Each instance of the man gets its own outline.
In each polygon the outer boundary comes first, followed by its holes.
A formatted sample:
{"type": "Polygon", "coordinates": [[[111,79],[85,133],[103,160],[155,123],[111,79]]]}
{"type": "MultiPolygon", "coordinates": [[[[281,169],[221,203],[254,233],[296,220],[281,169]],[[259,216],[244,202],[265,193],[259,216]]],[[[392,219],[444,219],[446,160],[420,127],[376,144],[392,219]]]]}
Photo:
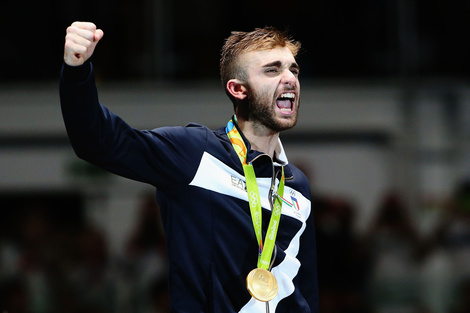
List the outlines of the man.
{"type": "Polygon", "coordinates": [[[273,28],[257,29],[251,33],[233,32],[222,49],[221,74],[226,91],[234,106],[235,114],[226,126],[214,131],[198,124],[190,124],[185,127],[163,127],[152,130],[136,131],[99,103],[90,58],[104,32],[91,23],[75,22],[67,30],[60,91],[63,116],[71,143],[78,156],[113,173],[155,186],[165,228],[170,268],[170,296],[172,312],[215,312],[219,313],[242,312],[317,312],[318,301],[315,236],[310,204],[310,187],[304,173],[288,162],[279,138],[279,131],[291,128],[296,124],[300,100],[299,67],[294,59],[301,45],[273,28]]]}

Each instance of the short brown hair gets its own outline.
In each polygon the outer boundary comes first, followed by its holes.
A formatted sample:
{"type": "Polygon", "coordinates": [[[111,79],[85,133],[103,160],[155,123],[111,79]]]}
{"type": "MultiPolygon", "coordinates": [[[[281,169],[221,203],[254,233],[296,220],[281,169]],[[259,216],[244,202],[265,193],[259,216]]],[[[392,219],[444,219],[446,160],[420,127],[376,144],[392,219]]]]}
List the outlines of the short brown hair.
{"type": "Polygon", "coordinates": [[[226,40],[221,52],[220,67],[220,73],[222,82],[225,88],[228,81],[234,78],[243,79],[245,74],[237,62],[239,56],[247,52],[266,50],[272,49],[279,46],[283,48],[287,46],[295,57],[300,49],[301,44],[297,41],[294,41],[286,32],[282,32],[273,27],[265,27],[263,28],[257,28],[253,31],[247,32],[234,31],[226,40]]]}

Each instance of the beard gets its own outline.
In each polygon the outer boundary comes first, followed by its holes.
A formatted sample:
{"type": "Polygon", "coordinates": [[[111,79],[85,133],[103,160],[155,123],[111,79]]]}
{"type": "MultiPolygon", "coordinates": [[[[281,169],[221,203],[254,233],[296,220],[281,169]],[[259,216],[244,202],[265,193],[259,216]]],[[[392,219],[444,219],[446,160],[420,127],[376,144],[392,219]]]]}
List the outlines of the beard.
{"type": "MultiPolygon", "coordinates": [[[[275,99],[266,93],[264,94],[256,92],[251,86],[247,86],[248,91],[248,95],[246,99],[246,104],[248,111],[248,120],[252,121],[254,125],[260,128],[266,128],[275,132],[279,132],[293,128],[296,125],[298,116],[298,104],[293,115],[288,117],[277,116],[275,109],[275,99]]],[[[295,102],[293,105],[296,106],[295,102]]]]}

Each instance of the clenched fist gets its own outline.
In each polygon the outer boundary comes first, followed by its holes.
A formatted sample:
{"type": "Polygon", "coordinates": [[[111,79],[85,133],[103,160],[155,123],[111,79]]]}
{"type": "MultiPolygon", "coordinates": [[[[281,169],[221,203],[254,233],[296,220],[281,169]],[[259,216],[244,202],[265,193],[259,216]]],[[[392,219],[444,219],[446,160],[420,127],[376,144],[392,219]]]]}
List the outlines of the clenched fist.
{"type": "Polygon", "coordinates": [[[104,34],[101,29],[97,29],[95,24],[88,22],[75,22],[68,27],[65,39],[64,58],[65,63],[71,66],[78,66],[82,64],[91,57],[97,44],[104,34]]]}

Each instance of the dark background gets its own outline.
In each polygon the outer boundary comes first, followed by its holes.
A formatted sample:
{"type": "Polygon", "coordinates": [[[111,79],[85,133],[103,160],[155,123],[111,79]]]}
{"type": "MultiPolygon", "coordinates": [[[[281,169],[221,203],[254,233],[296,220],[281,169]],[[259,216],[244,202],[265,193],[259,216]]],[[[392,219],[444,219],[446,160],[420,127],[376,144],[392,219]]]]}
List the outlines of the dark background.
{"type": "Polygon", "coordinates": [[[250,30],[267,25],[289,30],[294,38],[302,42],[304,50],[299,57],[303,79],[374,79],[455,77],[467,79],[470,74],[468,35],[470,23],[470,2],[454,0],[443,1],[431,0],[368,0],[358,1],[320,0],[306,1],[302,0],[220,1],[211,0],[191,1],[100,0],[68,1],[50,0],[33,2],[11,1],[3,3],[0,12],[1,67],[0,81],[15,81],[56,80],[62,57],[65,28],[75,20],[92,21],[106,32],[94,58],[99,62],[97,73],[108,80],[175,80],[218,79],[218,61],[220,48],[231,30],[250,30]]]}

